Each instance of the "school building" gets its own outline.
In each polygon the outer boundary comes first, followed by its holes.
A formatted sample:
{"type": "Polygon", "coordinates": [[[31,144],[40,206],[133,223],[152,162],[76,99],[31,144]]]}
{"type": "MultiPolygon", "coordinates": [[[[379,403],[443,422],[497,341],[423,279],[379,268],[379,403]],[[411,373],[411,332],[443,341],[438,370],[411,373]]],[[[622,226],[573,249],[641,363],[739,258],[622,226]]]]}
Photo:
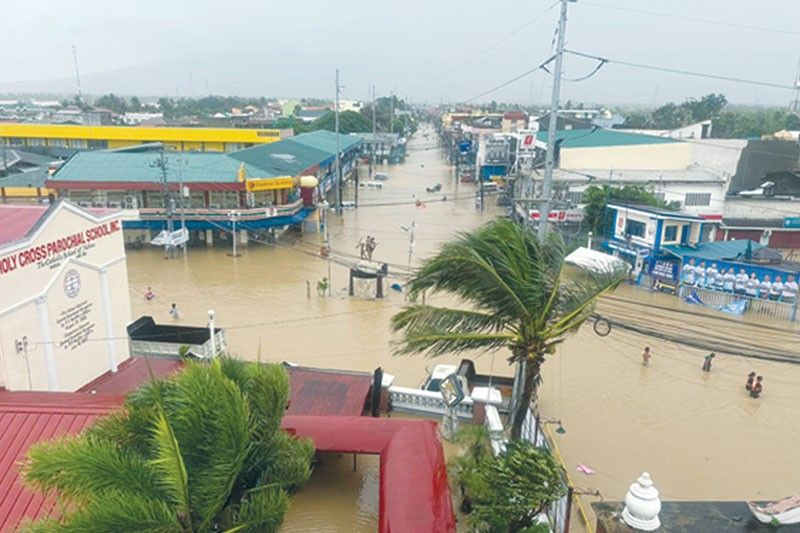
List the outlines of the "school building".
{"type": "Polygon", "coordinates": [[[269,129],[166,127],[91,126],[18,123],[1,123],[0,128],[0,143],[21,148],[39,148],[43,147],[82,150],[124,148],[142,144],[159,143],[178,151],[206,151],[227,152],[279,141],[292,135],[292,130],[269,129]]]}

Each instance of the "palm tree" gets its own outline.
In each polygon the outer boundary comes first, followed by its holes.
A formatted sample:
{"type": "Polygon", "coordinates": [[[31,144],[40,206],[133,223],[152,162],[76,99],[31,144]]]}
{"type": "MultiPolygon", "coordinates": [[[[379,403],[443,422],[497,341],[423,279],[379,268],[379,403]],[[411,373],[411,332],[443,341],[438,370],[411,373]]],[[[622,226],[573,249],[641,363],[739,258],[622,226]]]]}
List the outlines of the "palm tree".
{"type": "Polygon", "coordinates": [[[425,261],[408,285],[412,299],[424,291],[448,293],[468,305],[468,309],[415,304],[407,306],[392,318],[393,331],[402,333],[395,346],[395,353],[402,355],[422,352],[431,357],[470,350],[491,350],[506,348],[510,350],[509,362],[519,364],[518,382],[522,384],[511,418],[513,438],[519,438],[528,407],[535,400],[543,361],[568,334],[576,331],[591,315],[598,298],[616,287],[624,277],[623,271],[600,273],[582,272],[578,275],[565,270],[565,248],[563,240],[552,232],[544,242],[539,242],[529,230],[508,220],[498,219],[470,233],[460,233],[456,239],[443,245],[438,254],[425,261]]]}
{"type": "Polygon", "coordinates": [[[206,363],[189,362],[183,372],[166,380],[152,381],[129,396],[122,410],[98,421],[81,435],[38,444],[29,450],[29,460],[22,469],[28,485],[47,494],[56,491],[62,511],[61,518],[50,518],[25,525],[29,531],[90,532],[255,532],[278,531],[289,503],[289,492],[308,480],[313,449],[311,441],[294,438],[279,428],[287,404],[289,387],[287,372],[281,366],[247,363],[225,358],[206,363]]]}

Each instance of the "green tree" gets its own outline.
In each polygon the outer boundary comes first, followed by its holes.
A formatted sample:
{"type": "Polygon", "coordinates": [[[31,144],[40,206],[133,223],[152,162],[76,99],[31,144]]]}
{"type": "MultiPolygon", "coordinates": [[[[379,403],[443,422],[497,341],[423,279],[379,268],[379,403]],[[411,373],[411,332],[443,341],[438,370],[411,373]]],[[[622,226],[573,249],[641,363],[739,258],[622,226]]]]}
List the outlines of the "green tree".
{"type": "Polygon", "coordinates": [[[109,109],[115,113],[122,114],[126,112],[128,108],[128,105],[124,97],[118,96],[112,93],[110,93],[100,97],[93,102],[96,107],[101,107],[109,109]]]}
{"type": "Polygon", "coordinates": [[[716,118],[727,104],[727,98],[722,94],[716,94],[712,93],[702,97],[701,99],[689,99],[681,106],[686,108],[691,112],[692,120],[696,122],[716,118]]]}
{"type": "Polygon", "coordinates": [[[506,444],[505,450],[497,456],[483,454],[467,468],[462,469],[458,478],[463,487],[464,496],[468,503],[467,524],[475,531],[508,532],[531,531],[537,522],[537,516],[567,492],[561,477],[561,467],[548,451],[535,447],[529,441],[513,440],[506,444]]]}
{"type": "Polygon", "coordinates": [[[599,186],[593,185],[586,190],[583,196],[585,221],[590,231],[599,236],[604,235],[610,230],[611,218],[607,205],[608,201],[617,201],[638,204],[667,209],[678,209],[681,205],[677,202],[668,203],[659,199],[650,191],[643,186],[633,185],[625,185],[621,187],[613,187],[606,185],[599,186]]]}
{"type": "Polygon", "coordinates": [[[558,234],[550,233],[542,243],[526,228],[505,219],[499,219],[468,233],[462,233],[454,240],[445,244],[436,255],[426,260],[408,284],[412,299],[424,291],[447,293],[470,305],[470,309],[414,304],[407,306],[392,318],[392,330],[402,333],[396,342],[395,352],[399,355],[423,352],[432,357],[471,350],[510,349],[509,362],[521,365],[518,399],[512,417],[512,438],[519,438],[525,417],[541,380],[541,368],[546,356],[555,352],[555,348],[591,316],[595,303],[600,296],[614,289],[623,278],[623,272],[600,274],[588,273],[577,278],[567,274],[564,269],[565,244],[558,234]]]}
{"type": "MultiPolygon", "coordinates": [[[[358,112],[352,111],[339,112],[339,132],[345,134],[372,131],[372,122],[358,112]]],[[[329,111],[310,124],[309,131],[324,129],[331,131],[335,131],[335,112],[329,111]]]]}
{"type": "Polygon", "coordinates": [[[29,531],[91,532],[207,532],[218,531],[257,532],[278,531],[289,503],[289,491],[308,481],[313,448],[310,441],[296,439],[279,428],[288,398],[288,376],[280,365],[263,365],[222,358],[208,364],[188,362],[185,371],[169,379],[149,383],[127,397],[124,410],[101,419],[81,435],[34,445],[29,452],[29,462],[23,467],[27,485],[45,493],[57,493],[63,516],[26,525],[29,531]]]}
{"type": "Polygon", "coordinates": [[[130,110],[136,112],[136,111],[140,111],[142,109],[142,105],[141,100],[135,95],[131,97],[129,105],[130,110]]]}

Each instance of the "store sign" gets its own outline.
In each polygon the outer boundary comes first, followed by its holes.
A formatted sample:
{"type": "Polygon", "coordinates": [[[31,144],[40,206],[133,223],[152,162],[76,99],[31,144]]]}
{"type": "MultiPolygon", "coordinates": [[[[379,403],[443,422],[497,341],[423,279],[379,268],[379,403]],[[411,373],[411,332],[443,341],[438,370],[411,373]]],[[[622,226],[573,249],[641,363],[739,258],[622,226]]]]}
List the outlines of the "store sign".
{"type": "Polygon", "coordinates": [[[657,260],[653,265],[651,273],[653,276],[661,279],[673,281],[677,279],[677,262],[669,261],[657,260]]]}
{"type": "Polygon", "coordinates": [[[0,257],[0,275],[7,274],[21,268],[35,265],[39,268],[48,266],[53,268],[59,265],[63,259],[74,257],[82,257],[95,245],[94,241],[123,230],[119,220],[114,220],[90,228],[82,232],[75,233],[52,241],[45,244],[37,245],[12,254],[0,257]]]}
{"type": "MultiPolygon", "coordinates": [[[[548,213],[548,220],[551,222],[577,222],[583,220],[584,214],[582,210],[553,210],[548,213]]],[[[530,210],[530,218],[534,220],[539,220],[540,214],[538,210],[530,210]]]]}
{"type": "Polygon", "coordinates": [[[521,138],[520,142],[518,146],[519,151],[524,152],[534,151],[536,146],[536,138],[535,134],[523,134],[521,138]]]}
{"type": "Polygon", "coordinates": [[[785,217],[783,223],[783,227],[788,228],[800,228],[800,217],[785,217]]]}
{"type": "Polygon", "coordinates": [[[294,185],[294,179],[291,177],[281,177],[277,178],[255,179],[249,179],[245,181],[246,190],[249,192],[270,191],[275,190],[291,189],[294,185]]]}

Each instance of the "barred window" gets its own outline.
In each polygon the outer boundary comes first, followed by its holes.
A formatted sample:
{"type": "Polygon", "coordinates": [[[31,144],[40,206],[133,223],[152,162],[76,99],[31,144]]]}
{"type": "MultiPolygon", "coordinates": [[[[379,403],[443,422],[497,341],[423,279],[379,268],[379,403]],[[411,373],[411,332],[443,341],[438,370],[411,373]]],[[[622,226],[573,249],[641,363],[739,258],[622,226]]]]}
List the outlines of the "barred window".
{"type": "Polygon", "coordinates": [[[687,206],[710,206],[711,193],[686,193],[684,205],[687,206]]]}
{"type": "Polygon", "coordinates": [[[570,202],[575,205],[579,205],[583,203],[583,191],[568,191],[566,195],[566,199],[570,202]]]}

